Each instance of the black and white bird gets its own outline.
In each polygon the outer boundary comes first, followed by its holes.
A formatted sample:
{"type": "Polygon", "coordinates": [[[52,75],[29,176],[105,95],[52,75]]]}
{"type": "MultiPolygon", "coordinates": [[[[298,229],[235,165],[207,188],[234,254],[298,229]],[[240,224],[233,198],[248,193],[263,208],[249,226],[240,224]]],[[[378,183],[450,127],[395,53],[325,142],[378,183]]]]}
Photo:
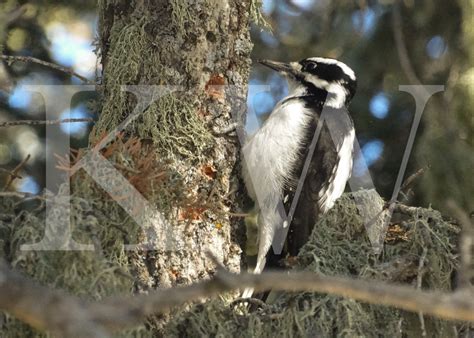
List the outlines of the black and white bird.
{"type": "MultiPolygon", "coordinates": [[[[260,273],[264,268],[267,255],[277,230],[289,226],[287,242],[287,252],[294,257],[301,247],[308,239],[319,215],[329,210],[344,191],[352,170],[355,133],[352,120],[348,114],[347,108],[356,91],[356,77],[353,70],[343,63],[329,58],[313,57],[297,62],[286,63],[264,60],[259,62],[285,76],[289,86],[289,94],[279,102],[261,128],[247,139],[243,148],[243,176],[250,197],[256,202],[259,212],[257,220],[258,226],[258,253],[254,273],[260,273]],[[287,218],[296,193],[298,197],[293,219],[287,218]],[[286,213],[279,212],[278,204],[284,207],[286,213]],[[312,144],[315,145],[313,154],[308,157],[312,144]],[[314,137],[315,133],[319,135],[316,144],[314,137]],[[298,192],[298,181],[303,180],[298,192]],[[305,160],[310,157],[307,163],[305,168],[305,160]]],[[[250,297],[253,290],[245,290],[243,297],[250,297]]]]}

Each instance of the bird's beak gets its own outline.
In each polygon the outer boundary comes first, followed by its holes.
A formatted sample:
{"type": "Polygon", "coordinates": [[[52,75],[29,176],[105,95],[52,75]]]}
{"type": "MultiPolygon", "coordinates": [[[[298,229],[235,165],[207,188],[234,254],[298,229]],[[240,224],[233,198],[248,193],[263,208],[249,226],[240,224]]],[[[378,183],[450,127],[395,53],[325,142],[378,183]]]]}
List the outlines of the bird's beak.
{"type": "Polygon", "coordinates": [[[278,72],[284,72],[282,73],[292,74],[294,70],[290,63],[286,63],[268,60],[259,60],[258,62],[263,65],[268,67],[278,72]]]}

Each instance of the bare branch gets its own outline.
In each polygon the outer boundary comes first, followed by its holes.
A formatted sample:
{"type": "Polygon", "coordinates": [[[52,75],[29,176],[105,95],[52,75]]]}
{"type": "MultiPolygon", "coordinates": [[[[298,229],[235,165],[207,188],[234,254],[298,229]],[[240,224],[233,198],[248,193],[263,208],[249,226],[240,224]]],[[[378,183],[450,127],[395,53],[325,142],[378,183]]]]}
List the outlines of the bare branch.
{"type": "Polygon", "coordinates": [[[75,72],[69,68],[58,65],[50,62],[44,61],[34,57],[26,56],[18,56],[4,55],[0,55],[0,59],[6,60],[9,64],[14,62],[18,62],[33,63],[41,65],[62,72],[79,79],[86,84],[95,84],[91,81],[85,77],[75,72]]]}
{"type": "Polygon", "coordinates": [[[108,337],[108,333],[87,314],[87,309],[88,305],[76,297],[69,296],[57,290],[51,290],[45,287],[37,285],[31,281],[8,268],[4,262],[0,262],[0,308],[4,309],[19,319],[40,330],[49,331],[61,337],[67,336],[82,337],[108,337]]]}
{"type": "MultiPolygon", "coordinates": [[[[417,279],[417,289],[421,291],[422,284],[422,280],[424,271],[424,266],[427,254],[427,249],[424,245],[422,254],[419,260],[417,279]]],[[[423,312],[419,311],[418,314],[422,335],[424,337],[428,336],[427,335],[425,323],[424,316],[423,312]]]]}
{"type": "Polygon", "coordinates": [[[14,176],[16,178],[22,179],[21,178],[23,177],[17,174],[15,174],[9,170],[2,168],[0,168],[0,172],[5,173],[9,175],[14,176]]]}
{"type": "Polygon", "coordinates": [[[324,276],[308,272],[268,272],[258,275],[244,273],[238,275],[219,269],[214,279],[201,282],[188,286],[156,291],[133,297],[113,297],[100,302],[87,303],[76,297],[67,295],[62,292],[37,285],[7,268],[5,264],[0,264],[0,307],[25,322],[41,330],[47,330],[62,336],[87,337],[85,336],[105,337],[107,332],[132,327],[143,321],[146,317],[186,303],[212,297],[227,292],[245,288],[254,288],[258,291],[272,290],[293,292],[304,291],[324,293],[346,297],[369,303],[390,306],[409,311],[418,312],[451,320],[474,321],[474,301],[472,294],[468,295],[464,292],[446,293],[435,291],[424,291],[415,289],[411,286],[394,285],[379,281],[370,281],[345,277],[324,276]]]}
{"type": "Polygon", "coordinates": [[[5,192],[0,192],[0,197],[9,198],[15,198],[24,199],[32,197],[36,196],[35,195],[30,193],[16,192],[12,191],[9,191],[5,192]]]}
{"type": "Polygon", "coordinates": [[[407,191],[407,187],[408,189],[414,182],[417,179],[425,173],[429,168],[429,166],[427,166],[422,168],[421,168],[407,178],[402,185],[400,189],[400,191],[405,192],[407,191]]]}
{"type": "Polygon", "coordinates": [[[22,178],[18,174],[26,164],[29,159],[30,159],[31,155],[29,153],[26,158],[19,163],[10,173],[6,183],[3,189],[4,191],[8,190],[8,189],[13,182],[16,178],[22,178]]]}
{"type": "Polygon", "coordinates": [[[54,125],[66,123],[67,123],[90,122],[88,123],[94,122],[94,119],[90,118],[68,118],[68,119],[46,120],[22,120],[12,121],[0,122],[0,128],[5,127],[9,127],[23,125],[54,125]]]}

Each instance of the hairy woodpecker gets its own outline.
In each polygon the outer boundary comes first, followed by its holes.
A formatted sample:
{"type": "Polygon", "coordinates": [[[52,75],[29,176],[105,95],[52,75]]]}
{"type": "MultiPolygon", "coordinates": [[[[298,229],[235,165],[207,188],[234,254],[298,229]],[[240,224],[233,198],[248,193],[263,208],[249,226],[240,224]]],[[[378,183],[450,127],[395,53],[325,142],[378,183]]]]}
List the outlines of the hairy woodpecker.
{"type": "MultiPolygon", "coordinates": [[[[343,192],[351,174],[355,133],[352,120],[347,112],[347,108],[356,91],[356,78],[352,69],[342,62],[330,58],[313,57],[297,62],[286,63],[264,60],[258,62],[276,71],[287,79],[290,93],[276,105],[271,114],[260,129],[248,138],[243,147],[243,177],[250,196],[256,203],[259,210],[258,222],[258,250],[257,261],[254,273],[260,273],[263,269],[276,229],[290,225],[287,241],[287,252],[293,256],[297,254],[301,246],[306,242],[319,215],[330,209],[343,192]],[[278,212],[277,204],[283,205],[285,212],[289,213],[299,182],[303,179],[292,220],[278,212]],[[308,156],[312,143],[314,152],[308,156]],[[314,134],[319,134],[317,143],[314,134]]],[[[245,290],[243,297],[250,297],[253,290],[245,290]]]]}

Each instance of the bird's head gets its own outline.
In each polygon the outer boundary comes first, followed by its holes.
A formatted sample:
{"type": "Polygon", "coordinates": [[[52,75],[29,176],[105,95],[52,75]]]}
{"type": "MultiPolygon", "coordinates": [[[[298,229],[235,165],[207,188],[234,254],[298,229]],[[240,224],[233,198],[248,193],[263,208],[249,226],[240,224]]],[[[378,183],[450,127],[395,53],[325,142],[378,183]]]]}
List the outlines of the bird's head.
{"type": "Polygon", "coordinates": [[[355,74],[353,70],[345,64],[334,59],[318,57],[312,57],[296,62],[287,63],[267,60],[258,61],[262,64],[278,72],[286,77],[288,81],[290,89],[290,95],[294,96],[313,95],[327,97],[326,104],[336,108],[347,106],[355,94],[357,83],[355,74]]]}

